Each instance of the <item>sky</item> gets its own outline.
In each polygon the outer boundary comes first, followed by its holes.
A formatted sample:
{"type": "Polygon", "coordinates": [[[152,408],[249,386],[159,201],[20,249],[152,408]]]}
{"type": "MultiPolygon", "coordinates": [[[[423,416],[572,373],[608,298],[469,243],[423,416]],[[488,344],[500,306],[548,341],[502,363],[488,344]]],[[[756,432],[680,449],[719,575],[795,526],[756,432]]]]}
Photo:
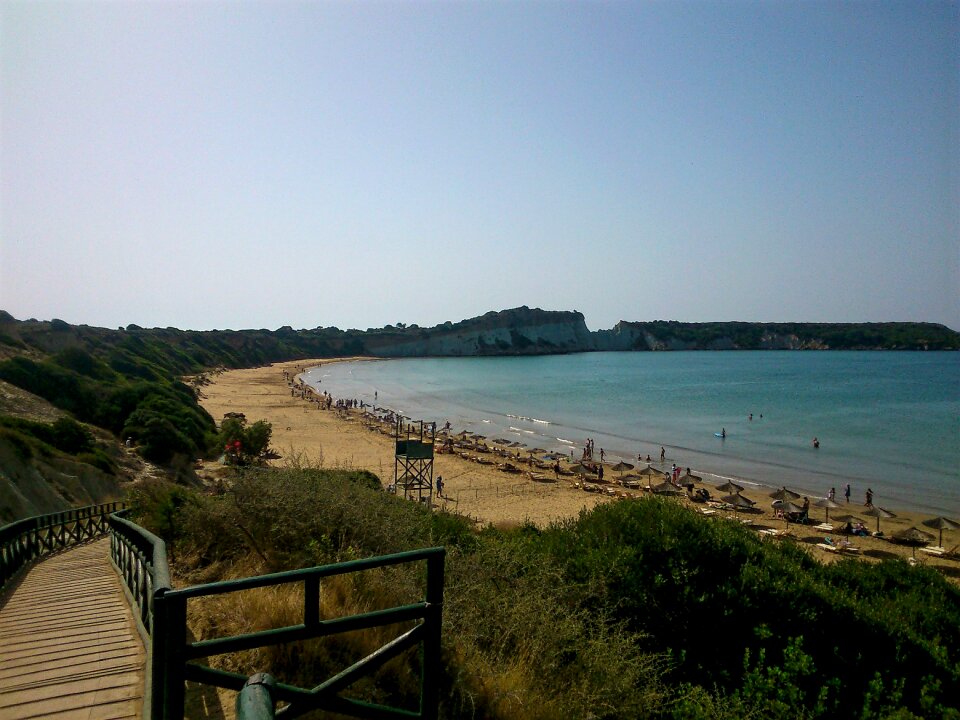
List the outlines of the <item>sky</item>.
{"type": "Polygon", "coordinates": [[[19,319],[62,319],[75,324],[203,329],[429,326],[523,305],[582,312],[593,331],[626,320],[809,322],[926,321],[960,329],[960,4],[956,2],[806,2],[732,0],[728,2],[291,2],[64,2],[4,0],[0,5],[0,307],[19,319]]]}

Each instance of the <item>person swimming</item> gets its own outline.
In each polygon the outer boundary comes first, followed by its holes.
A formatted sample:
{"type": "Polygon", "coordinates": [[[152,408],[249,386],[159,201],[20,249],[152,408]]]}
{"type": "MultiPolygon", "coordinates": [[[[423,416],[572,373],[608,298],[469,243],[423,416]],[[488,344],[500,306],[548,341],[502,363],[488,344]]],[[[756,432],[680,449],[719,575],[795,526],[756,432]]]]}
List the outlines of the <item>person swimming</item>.
{"type": "Polygon", "coordinates": [[[725,428],[722,428],[721,433],[721,438],[725,438],[726,437],[726,433],[725,428]]]}

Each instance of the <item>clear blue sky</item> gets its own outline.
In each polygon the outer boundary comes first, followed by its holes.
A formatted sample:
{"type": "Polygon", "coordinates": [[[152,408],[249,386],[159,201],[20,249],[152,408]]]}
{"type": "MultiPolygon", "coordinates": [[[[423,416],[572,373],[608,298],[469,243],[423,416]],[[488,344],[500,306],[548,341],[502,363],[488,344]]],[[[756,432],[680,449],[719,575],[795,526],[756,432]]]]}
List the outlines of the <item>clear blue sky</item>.
{"type": "Polygon", "coordinates": [[[111,327],[130,324],[187,328],[376,327],[398,322],[427,326],[520,305],[582,311],[591,330],[624,320],[932,321],[960,329],[960,19],[958,2],[24,2],[4,0],[0,13],[0,307],[21,319],[32,317],[111,327]]]}

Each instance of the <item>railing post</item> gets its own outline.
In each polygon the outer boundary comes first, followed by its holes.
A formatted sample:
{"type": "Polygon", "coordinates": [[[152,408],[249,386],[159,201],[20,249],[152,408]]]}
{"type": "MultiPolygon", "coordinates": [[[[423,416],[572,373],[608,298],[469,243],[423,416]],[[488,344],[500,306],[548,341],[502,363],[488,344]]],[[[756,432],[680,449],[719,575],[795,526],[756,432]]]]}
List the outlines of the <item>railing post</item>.
{"type": "Polygon", "coordinates": [[[149,720],[166,720],[167,716],[166,703],[168,694],[167,687],[167,666],[168,662],[167,641],[170,633],[168,620],[167,603],[164,595],[167,589],[160,589],[153,598],[153,612],[149,630],[151,646],[150,651],[150,707],[149,720]]]}
{"type": "Polygon", "coordinates": [[[441,665],[442,621],[445,551],[441,551],[427,558],[427,568],[426,611],[422,654],[421,717],[425,720],[436,720],[438,714],[439,692],[439,677],[441,665]]]}
{"type": "Polygon", "coordinates": [[[187,638],[186,615],[187,598],[164,596],[166,627],[165,650],[165,668],[166,681],[164,691],[164,705],[165,709],[164,720],[183,720],[184,716],[186,647],[187,638]]]}
{"type": "Polygon", "coordinates": [[[235,708],[237,720],[271,720],[274,716],[274,701],[272,695],[272,688],[276,685],[273,677],[266,673],[257,673],[249,678],[236,698],[235,708]]]}

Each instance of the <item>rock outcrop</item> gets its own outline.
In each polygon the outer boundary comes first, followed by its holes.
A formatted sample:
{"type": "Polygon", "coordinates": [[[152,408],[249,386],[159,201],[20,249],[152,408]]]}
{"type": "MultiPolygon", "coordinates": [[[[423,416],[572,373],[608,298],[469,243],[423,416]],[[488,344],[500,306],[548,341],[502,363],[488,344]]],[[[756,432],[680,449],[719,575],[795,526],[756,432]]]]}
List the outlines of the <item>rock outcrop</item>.
{"type": "Polygon", "coordinates": [[[402,328],[392,332],[388,330],[374,331],[365,343],[370,354],[384,357],[449,356],[525,355],[579,352],[594,348],[593,338],[581,313],[565,311],[546,311],[524,307],[498,312],[490,312],[482,316],[457,323],[447,323],[429,329],[402,328]]]}

